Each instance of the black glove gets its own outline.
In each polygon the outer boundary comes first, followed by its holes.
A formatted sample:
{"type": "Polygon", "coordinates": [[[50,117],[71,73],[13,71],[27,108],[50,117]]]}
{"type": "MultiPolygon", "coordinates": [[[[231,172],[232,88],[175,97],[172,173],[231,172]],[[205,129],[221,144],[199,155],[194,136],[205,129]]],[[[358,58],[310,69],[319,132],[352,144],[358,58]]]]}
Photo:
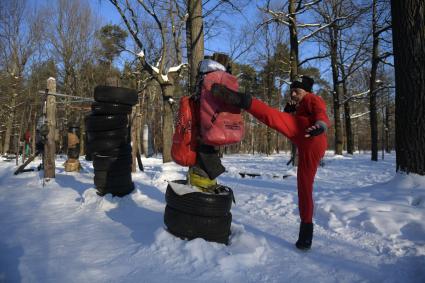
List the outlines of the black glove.
{"type": "Polygon", "coordinates": [[[318,124],[317,123],[314,127],[316,128],[310,130],[306,132],[307,135],[312,136],[317,136],[321,134],[325,131],[325,128],[322,126],[318,124]]]}
{"type": "Polygon", "coordinates": [[[229,89],[223,85],[217,84],[213,84],[211,90],[212,95],[217,98],[222,102],[226,104],[232,105],[246,110],[250,108],[252,102],[252,98],[250,94],[237,92],[229,89]]]}
{"type": "Polygon", "coordinates": [[[289,102],[287,103],[286,104],[284,108],[284,112],[291,113],[296,112],[296,104],[290,104],[289,102]]]}

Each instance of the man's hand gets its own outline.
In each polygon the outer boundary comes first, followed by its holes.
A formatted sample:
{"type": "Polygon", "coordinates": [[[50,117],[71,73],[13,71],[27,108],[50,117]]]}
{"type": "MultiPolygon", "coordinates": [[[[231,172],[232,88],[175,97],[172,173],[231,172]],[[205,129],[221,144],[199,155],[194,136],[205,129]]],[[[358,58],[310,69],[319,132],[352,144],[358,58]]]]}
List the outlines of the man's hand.
{"type": "Polygon", "coordinates": [[[306,132],[305,137],[309,138],[307,137],[317,136],[323,133],[326,130],[321,126],[316,124],[306,129],[306,132]]]}

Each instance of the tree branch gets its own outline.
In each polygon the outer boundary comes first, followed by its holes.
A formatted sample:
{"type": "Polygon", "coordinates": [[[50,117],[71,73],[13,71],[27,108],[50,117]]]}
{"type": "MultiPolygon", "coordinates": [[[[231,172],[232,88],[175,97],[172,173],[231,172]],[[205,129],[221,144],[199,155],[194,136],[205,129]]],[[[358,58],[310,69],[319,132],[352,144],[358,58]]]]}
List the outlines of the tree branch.
{"type": "Polygon", "coordinates": [[[137,0],[138,2],[148,14],[152,16],[156,23],[161,33],[162,47],[161,58],[159,66],[159,70],[162,75],[163,72],[165,60],[165,57],[167,49],[166,42],[166,33],[165,29],[162,24],[157,15],[154,11],[149,9],[143,0],[137,0]]]}
{"type": "Polygon", "coordinates": [[[375,32],[375,36],[377,37],[382,33],[388,30],[392,29],[392,25],[387,25],[389,26],[386,26],[380,29],[375,32]]]}
{"type": "Polygon", "coordinates": [[[299,67],[303,65],[305,63],[312,60],[321,59],[325,58],[330,56],[330,54],[325,54],[323,55],[319,55],[312,57],[308,58],[304,60],[299,63],[298,64],[299,67]]]}
{"type": "Polygon", "coordinates": [[[344,16],[346,17],[339,17],[335,19],[331,22],[322,26],[316,30],[298,40],[299,45],[300,44],[304,41],[308,39],[324,29],[332,25],[337,21],[348,18],[348,16],[344,16]]]}

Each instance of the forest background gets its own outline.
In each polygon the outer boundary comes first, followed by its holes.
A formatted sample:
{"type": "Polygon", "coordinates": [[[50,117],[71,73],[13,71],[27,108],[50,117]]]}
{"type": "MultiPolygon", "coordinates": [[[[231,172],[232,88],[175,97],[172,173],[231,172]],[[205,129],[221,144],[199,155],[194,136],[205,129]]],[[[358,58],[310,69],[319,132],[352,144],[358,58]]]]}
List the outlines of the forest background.
{"type": "MultiPolygon", "coordinates": [[[[143,125],[147,125],[151,134],[154,153],[162,153],[164,163],[170,161],[170,144],[179,98],[193,93],[196,67],[200,57],[223,51],[232,58],[232,73],[238,77],[241,91],[249,92],[272,106],[282,110],[285,105],[289,82],[297,75],[310,75],[315,81],[314,92],[326,100],[332,125],[328,133],[329,148],[337,154],[370,151],[372,160],[376,160],[395,149],[396,131],[394,58],[391,19],[391,0],[337,0],[287,1],[207,0],[201,1],[159,0],[59,0],[55,1],[35,0],[5,0],[0,5],[0,153],[18,153],[25,131],[35,132],[36,122],[42,113],[42,93],[46,88],[46,78],[53,77],[57,82],[57,92],[81,98],[92,98],[95,85],[109,84],[138,89],[139,101],[133,112],[139,120],[137,136],[143,136],[143,125]]],[[[287,139],[245,114],[245,139],[238,144],[223,148],[224,153],[259,153],[270,154],[291,150],[291,144],[287,139]]],[[[81,142],[84,138],[84,117],[91,109],[85,100],[65,98],[57,101],[57,153],[66,152],[67,127],[71,123],[81,124],[81,142]]],[[[80,151],[84,154],[84,143],[80,151]]]]}

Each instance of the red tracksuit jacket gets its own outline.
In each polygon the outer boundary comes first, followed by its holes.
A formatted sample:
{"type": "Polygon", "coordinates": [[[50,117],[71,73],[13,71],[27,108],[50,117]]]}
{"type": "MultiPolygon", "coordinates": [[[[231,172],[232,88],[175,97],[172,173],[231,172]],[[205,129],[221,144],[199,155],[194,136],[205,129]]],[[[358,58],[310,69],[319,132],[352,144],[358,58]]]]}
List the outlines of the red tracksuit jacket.
{"type": "Polygon", "coordinates": [[[324,155],[327,148],[327,139],[326,134],[306,138],[304,135],[306,134],[305,130],[309,127],[318,123],[326,127],[330,127],[330,122],[326,112],[326,106],[322,98],[311,93],[307,93],[303,98],[299,104],[295,115],[289,114],[270,107],[264,103],[257,99],[252,99],[252,103],[250,107],[247,111],[263,123],[281,133],[291,140],[298,147],[299,161],[297,172],[297,180],[300,217],[304,223],[312,223],[313,212],[314,208],[313,199],[312,195],[314,178],[321,159],[324,155]]]}

